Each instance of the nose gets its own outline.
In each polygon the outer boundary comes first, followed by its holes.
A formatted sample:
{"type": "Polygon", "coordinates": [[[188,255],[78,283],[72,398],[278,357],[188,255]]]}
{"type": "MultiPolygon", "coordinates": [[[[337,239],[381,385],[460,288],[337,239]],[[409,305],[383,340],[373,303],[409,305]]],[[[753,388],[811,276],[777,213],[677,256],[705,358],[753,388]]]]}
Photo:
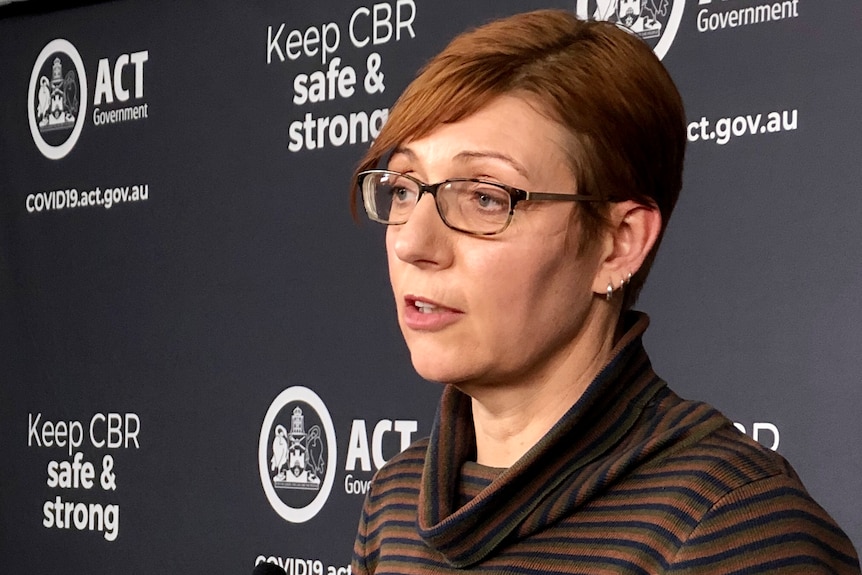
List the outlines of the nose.
{"type": "Polygon", "coordinates": [[[400,225],[392,225],[387,227],[387,246],[400,261],[423,267],[446,267],[451,264],[452,254],[451,246],[452,236],[455,232],[447,227],[438,213],[434,197],[429,193],[425,193],[420,198],[407,222],[400,225]]]}

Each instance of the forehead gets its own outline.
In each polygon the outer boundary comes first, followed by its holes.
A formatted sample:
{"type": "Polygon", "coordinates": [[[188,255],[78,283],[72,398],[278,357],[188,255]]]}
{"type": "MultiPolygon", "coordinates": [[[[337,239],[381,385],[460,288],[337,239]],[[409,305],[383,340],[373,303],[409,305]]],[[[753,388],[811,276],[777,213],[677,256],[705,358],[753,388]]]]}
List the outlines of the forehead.
{"type": "MultiPolygon", "coordinates": [[[[475,149],[464,149],[460,151],[454,150],[453,154],[449,160],[452,164],[466,166],[483,161],[497,161],[507,165],[523,176],[527,178],[528,172],[525,166],[514,157],[501,151],[492,149],[483,150],[475,149]]],[[[392,154],[397,160],[399,156],[403,156],[405,160],[413,164],[420,164],[424,159],[408,145],[397,147],[392,154]]]]}
{"type": "Polygon", "coordinates": [[[389,159],[390,168],[396,169],[402,164],[408,164],[412,167],[433,167],[443,165],[458,167],[501,166],[527,178],[555,164],[568,165],[567,135],[562,126],[539,111],[538,107],[526,97],[504,95],[494,99],[474,113],[455,122],[441,124],[424,136],[406,141],[394,149],[389,159]]]}

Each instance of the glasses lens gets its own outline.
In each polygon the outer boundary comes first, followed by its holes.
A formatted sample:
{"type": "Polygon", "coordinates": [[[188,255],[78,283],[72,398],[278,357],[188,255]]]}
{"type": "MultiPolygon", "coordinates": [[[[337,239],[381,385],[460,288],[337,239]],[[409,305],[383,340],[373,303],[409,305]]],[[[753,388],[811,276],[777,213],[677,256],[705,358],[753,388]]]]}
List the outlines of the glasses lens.
{"type": "Polygon", "coordinates": [[[417,184],[408,178],[396,173],[386,172],[371,172],[364,176],[362,182],[362,191],[366,210],[371,218],[382,223],[393,224],[405,223],[409,217],[418,200],[419,188],[417,184]]]}
{"type": "Polygon", "coordinates": [[[453,227],[469,232],[481,234],[493,234],[502,231],[507,225],[511,209],[511,195],[504,189],[489,183],[468,181],[454,181],[441,186],[437,194],[437,201],[445,220],[453,227]]]}

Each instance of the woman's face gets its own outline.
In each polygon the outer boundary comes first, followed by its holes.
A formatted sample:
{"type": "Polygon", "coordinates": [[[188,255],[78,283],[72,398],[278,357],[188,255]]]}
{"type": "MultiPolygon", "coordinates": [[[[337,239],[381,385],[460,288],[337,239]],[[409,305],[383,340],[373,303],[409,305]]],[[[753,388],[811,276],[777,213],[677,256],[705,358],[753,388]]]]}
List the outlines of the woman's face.
{"type": "MultiPolygon", "coordinates": [[[[599,250],[592,246],[579,252],[580,225],[573,202],[519,202],[510,226],[498,236],[474,237],[448,228],[437,213],[432,195],[424,194],[406,224],[388,226],[386,240],[389,269],[400,324],[416,370],[424,378],[441,382],[466,384],[505,384],[542,376],[554,362],[575,353],[594,302],[593,287],[599,264],[599,250]]],[[[577,185],[564,152],[565,135],[561,127],[536,111],[525,99],[504,95],[462,121],[442,125],[426,137],[404,143],[392,156],[387,168],[413,176],[428,184],[452,178],[479,178],[537,192],[577,193],[577,185]]]]}

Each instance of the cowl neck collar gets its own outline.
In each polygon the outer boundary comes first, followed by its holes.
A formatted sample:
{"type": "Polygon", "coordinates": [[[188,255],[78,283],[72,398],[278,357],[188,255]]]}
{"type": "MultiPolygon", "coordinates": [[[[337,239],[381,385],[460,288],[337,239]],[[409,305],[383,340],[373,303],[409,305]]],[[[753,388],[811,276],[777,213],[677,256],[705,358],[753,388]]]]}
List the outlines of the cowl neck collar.
{"type": "Polygon", "coordinates": [[[418,529],[426,544],[440,552],[453,567],[465,567],[481,561],[507,538],[522,538],[542,529],[582,505],[631,465],[618,463],[610,469],[592,469],[601,458],[620,443],[651,399],[665,384],[654,373],[642,344],[642,336],[650,321],[645,314],[629,311],[623,319],[627,328],[613,350],[610,359],[578,400],[538,443],[464,506],[460,507],[459,487],[462,467],[466,461],[475,461],[476,449],[470,398],[452,386],[444,389],[433,427],[423,470],[419,494],[418,529]]]}

